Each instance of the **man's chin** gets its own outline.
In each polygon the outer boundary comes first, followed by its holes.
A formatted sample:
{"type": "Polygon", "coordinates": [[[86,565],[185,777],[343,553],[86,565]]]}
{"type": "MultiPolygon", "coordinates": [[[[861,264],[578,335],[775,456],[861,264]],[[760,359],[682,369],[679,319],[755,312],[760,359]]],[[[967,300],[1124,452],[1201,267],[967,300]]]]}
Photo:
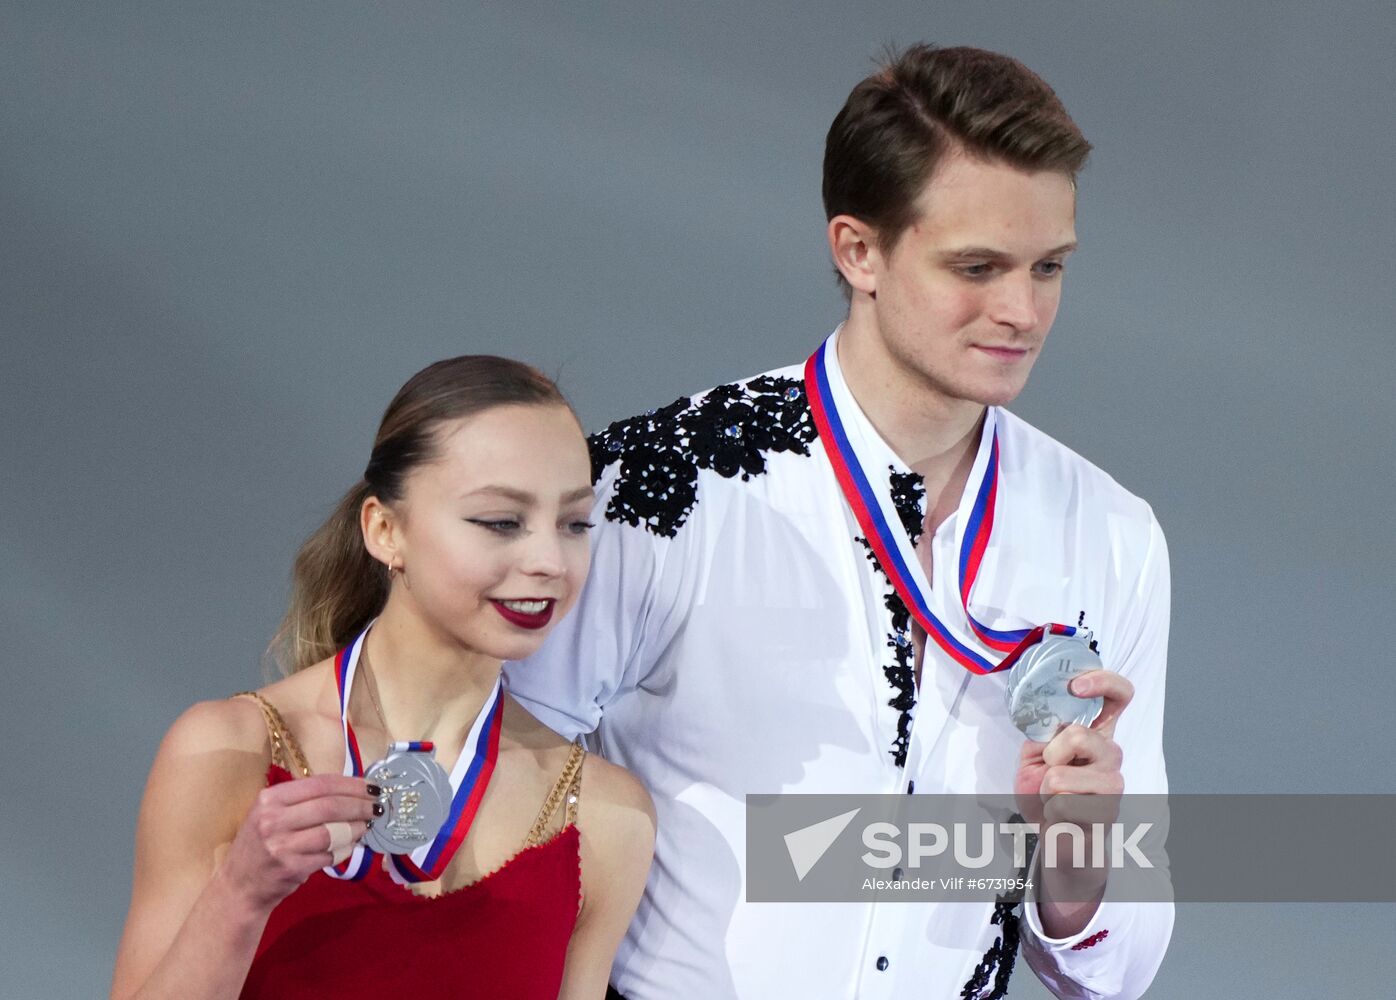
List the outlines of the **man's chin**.
{"type": "Polygon", "coordinates": [[[1004,406],[1013,402],[1025,388],[1027,380],[1027,372],[1015,373],[1010,376],[997,372],[993,373],[975,372],[959,379],[938,378],[934,373],[923,372],[922,376],[926,387],[936,395],[949,400],[957,400],[982,406],[1004,406]]]}
{"type": "Polygon", "coordinates": [[[977,391],[970,392],[966,397],[983,406],[1005,406],[1010,404],[1021,394],[1026,384],[1026,379],[1012,381],[991,383],[976,387],[977,391]]]}

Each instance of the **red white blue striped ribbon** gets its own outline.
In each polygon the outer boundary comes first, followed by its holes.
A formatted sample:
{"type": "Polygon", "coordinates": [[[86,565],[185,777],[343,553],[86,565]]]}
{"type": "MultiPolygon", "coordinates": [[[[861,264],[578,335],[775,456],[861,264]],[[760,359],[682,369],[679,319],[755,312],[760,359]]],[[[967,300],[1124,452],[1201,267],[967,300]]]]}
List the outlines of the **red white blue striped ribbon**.
{"type": "Polygon", "coordinates": [[[441,829],[432,842],[408,854],[389,856],[389,874],[400,884],[433,881],[440,878],[462,843],[475,818],[497,761],[504,703],[502,680],[497,678],[492,693],[486,700],[471,729],[450,777],[453,794],[450,811],[441,829]]]}
{"type": "MultiPolygon", "coordinates": [[[[341,719],[345,750],[344,774],[348,776],[362,776],[364,771],[357,741],[348,719],[348,707],[354,677],[367,633],[367,628],[351,644],[340,651],[335,658],[335,676],[341,711],[341,719]]],[[[348,857],[338,865],[327,866],[322,869],[326,875],[336,879],[356,881],[364,877],[370,869],[376,854],[359,842],[348,857]]]]}
{"type": "Polygon", "coordinates": [[[806,390],[815,425],[843,492],[878,561],[912,616],[948,656],[975,674],[986,674],[1008,669],[1027,649],[1047,634],[1076,635],[1078,628],[1051,623],[1030,629],[996,630],[981,624],[969,610],[970,597],[993,529],[999,478],[999,446],[994,407],[987,408],[983,434],[990,438],[990,449],[960,541],[958,568],[959,599],[971,636],[940,620],[930,608],[931,588],[911,541],[887,490],[873,487],[844,414],[856,405],[835,369],[831,336],[808,358],[804,371],[806,390]],[[846,396],[841,413],[837,395],[846,396]],[[841,391],[835,390],[835,375],[841,391]]]}
{"type": "MultiPolygon", "coordinates": [[[[388,872],[400,885],[439,879],[463,841],[477,813],[497,761],[504,703],[502,677],[497,679],[474,722],[451,774],[452,802],[446,821],[432,842],[406,855],[389,857],[388,872]]],[[[348,716],[352,686],[368,627],[352,643],[338,654],[335,661],[335,674],[341,711],[341,722],[345,748],[344,775],[362,776],[365,770],[358,743],[348,716]]],[[[341,865],[323,868],[326,874],[338,879],[358,880],[368,872],[376,855],[360,842],[341,865]]],[[[432,751],[433,745],[426,741],[393,743],[391,750],[432,751]]]]}

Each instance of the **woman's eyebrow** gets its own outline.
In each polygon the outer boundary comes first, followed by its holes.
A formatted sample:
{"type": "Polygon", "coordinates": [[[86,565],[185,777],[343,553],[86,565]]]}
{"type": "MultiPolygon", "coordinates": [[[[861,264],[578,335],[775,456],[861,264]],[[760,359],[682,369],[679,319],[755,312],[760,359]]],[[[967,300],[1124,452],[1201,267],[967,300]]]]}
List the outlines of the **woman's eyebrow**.
{"type": "Polygon", "coordinates": [[[489,485],[472,490],[462,494],[462,499],[483,494],[490,494],[495,495],[524,504],[529,504],[535,501],[533,494],[509,487],[496,485],[489,485]]]}

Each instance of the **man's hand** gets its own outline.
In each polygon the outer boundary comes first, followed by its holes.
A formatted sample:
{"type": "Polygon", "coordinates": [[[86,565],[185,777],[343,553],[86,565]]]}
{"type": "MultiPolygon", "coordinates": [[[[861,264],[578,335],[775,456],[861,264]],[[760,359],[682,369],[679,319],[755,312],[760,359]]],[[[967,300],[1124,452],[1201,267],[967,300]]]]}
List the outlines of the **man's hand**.
{"type": "Polygon", "coordinates": [[[1082,698],[1103,697],[1104,705],[1098,718],[1088,727],[1072,725],[1063,728],[1047,744],[1026,740],[1021,750],[1015,784],[1019,806],[1027,822],[1050,823],[1068,807],[1068,802],[1053,807],[1052,796],[1066,793],[1084,795],[1092,794],[1118,796],[1123,790],[1121,771],[1122,751],[1113,739],[1117,719],[1133,697],[1133,686],[1125,677],[1106,670],[1091,670],[1072,679],[1069,689],[1072,694],[1082,698]]]}
{"type": "Polygon", "coordinates": [[[1107,871],[1088,867],[1093,855],[1092,824],[1112,824],[1118,816],[1120,796],[1123,792],[1122,751],[1113,738],[1117,720],[1132,698],[1134,686],[1124,677],[1106,670],[1091,670],[1071,680],[1069,691],[1080,698],[1103,697],[1102,713],[1089,727],[1074,724],[1063,728],[1047,744],[1026,740],[1021,750],[1015,784],[1016,799],[1026,822],[1037,823],[1044,833],[1056,823],[1081,828],[1085,868],[1074,868],[1073,836],[1063,832],[1055,845],[1056,867],[1039,867],[1038,905],[1044,931],[1051,937],[1067,937],[1084,928],[1097,907],[1104,890],[1107,871]]]}

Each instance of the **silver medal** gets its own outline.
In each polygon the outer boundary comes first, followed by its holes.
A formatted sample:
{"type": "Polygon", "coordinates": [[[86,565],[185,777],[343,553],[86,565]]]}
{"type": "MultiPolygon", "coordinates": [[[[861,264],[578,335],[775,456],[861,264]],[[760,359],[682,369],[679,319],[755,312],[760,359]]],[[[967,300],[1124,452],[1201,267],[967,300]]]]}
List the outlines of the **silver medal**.
{"type": "Polygon", "coordinates": [[[385,807],[384,815],[373,820],[364,837],[365,846],[384,855],[405,855],[432,842],[449,815],[452,793],[448,775],[430,751],[393,751],[369,768],[365,775],[366,780],[382,789],[380,801],[385,807]]]}
{"type": "Polygon", "coordinates": [[[1029,739],[1038,742],[1047,742],[1063,727],[1071,724],[1090,725],[1103,710],[1103,697],[1081,698],[1070,693],[1068,685],[1072,678],[1090,670],[1104,668],[1101,659],[1089,646],[1089,635],[1066,636],[1050,634],[1023,654],[1010,670],[1007,681],[1006,696],[1012,721],[1029,739]]]}

